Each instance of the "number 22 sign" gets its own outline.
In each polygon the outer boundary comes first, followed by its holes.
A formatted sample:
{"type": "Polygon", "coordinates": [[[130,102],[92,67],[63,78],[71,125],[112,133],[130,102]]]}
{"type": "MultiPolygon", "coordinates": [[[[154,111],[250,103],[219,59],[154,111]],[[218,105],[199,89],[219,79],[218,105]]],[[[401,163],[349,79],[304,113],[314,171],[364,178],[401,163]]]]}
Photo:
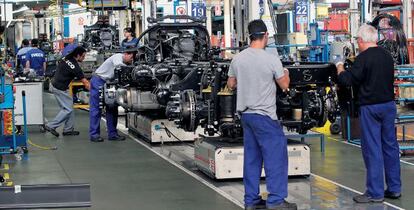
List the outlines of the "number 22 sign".
{"type": "Polygon", "coordinates": [[[296,16],[307,16],[308,14],[308,1],[296,1],[295,4],[295,12],[296,16]]]}

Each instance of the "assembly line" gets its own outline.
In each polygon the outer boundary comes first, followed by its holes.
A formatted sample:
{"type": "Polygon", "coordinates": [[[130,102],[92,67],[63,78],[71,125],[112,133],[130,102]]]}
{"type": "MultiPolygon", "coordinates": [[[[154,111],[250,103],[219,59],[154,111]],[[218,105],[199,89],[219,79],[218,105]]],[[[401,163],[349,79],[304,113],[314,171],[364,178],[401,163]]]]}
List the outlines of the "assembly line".
{"type": "Polygon", "coordinates": [[[413,111],[414,45],[412,21],[412,1],[331,1],[321,2],[300,0],[281,2],[276,0],[256,1],[235,0],[191,1],[136,0],[108,1],[24,1],[7,0],[0,9],[14,11],[1,17],[0,118],[0,209],[42,209],[46,208],[105,209],[273,209],[414,209],[413,111]]]}

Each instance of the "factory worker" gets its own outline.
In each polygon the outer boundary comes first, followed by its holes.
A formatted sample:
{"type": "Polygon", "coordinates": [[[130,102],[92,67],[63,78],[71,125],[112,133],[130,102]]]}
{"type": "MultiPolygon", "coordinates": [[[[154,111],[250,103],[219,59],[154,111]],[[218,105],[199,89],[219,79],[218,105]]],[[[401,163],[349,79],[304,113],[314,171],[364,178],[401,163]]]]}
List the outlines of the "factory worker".
{"type": "Polygon", "coordinates": [[[26,53],[26,70],[31,69],[33,69],[38,77],[43,77],[46,70],[46,62],[45,53],[41,50],[38,47],[39,43],[38,39],[32,39],[31,44],[33,48],[26,53]]]}
{"type": "Polygon", "coordinates": [[[233,58],[229,69],[227,86],[231,89],[237,88],[237,110],[241,115],[241,119],[243,127],[244,149],[244,158],[243,177],[245,192],[244,201],[246,210],[263,209],[297,209],[297,204],[286,202],[288,185],[288,166],[287,139],[284,134],[281,123],[277,120],[276,105],[276,98],[277,84],[284,90],[288,89],[290,81],[288,70],[283,68],[281,61],[278,57],[265,51],[269,36],[265,23],[261,20],[254,20],[248,24],[249,37],[251,41],[250,47],[244,50],[233,58]],[[261,174],[263,165],[265,170],[267,190],[269,194],[266,202],[261,198],[259,188],[261,174]]]}
{"type": "Polygon", "coordinates": [[[85,58],[86,53],[86,49],[82,47],[73,44],[65,47],[62,60],[59,61],[56,72],[52,80],[51,85],[51,91],[54,95],[59,105],[60,110],[56,117],[45,126],[45,130],[49,132],[58,138],[59,134],[55,129],[64,124],[63,131],[63,136],[74,136],[79,135],[78,131],[74,130],[74,118],[75,116],[73,108],[73,99],[71,95],[68,90],[69,88],[69,83],[76,78],[80,80],[84,84],[85,88],[89,90],[90,86],[88,81],[85,77],[83,72],[80,66],[79,67],[79,62],[83,62],[85,58]]]}
{"type": "Polygon", "coordinates": [[[124,35],[125,39],[122,41],[121,46],[124,49],[134,48],[138,46],[138,39],[134,37],[134,33],[132,29],[133,28],[128,27],[124,29],[124,35]]]}
{"type": "Polygon", "coordinates": [[[358,203],[363,203],[382,202],[385,198],[398,199],[401,195],[401,186],[399,148],[396,136],[395,126],[396,112],[396,105],[394,101],[394,61],[391,55],[387,51],[382,48],[377,46],[378,36],[378,31],[372,26],[368,25],[364,25],[359,28],[357,42],[360,52],[350,70],[345,71],[343,63],[343,55],[336,55],[335,61],[338,72],[338,80],[342,85],[353,86],[358,90],[358,100],[360,105],[359,116],[361,128],[361,144],[362,154],[367,171],[366,180],[366,189],[365,193],[354,197],[354,201],[358,203]],[[384,192],[384,174],[387,187],[384,192]]]}
{"type": "MultiPolygon", "coordinates": [[[[101,142],[104,140],[100,134],[100,121],[102,112],[101,111],[99,103],[100,101],[100,91],[106,82],[107,81],[113,79],[116,67],[125,66],[132,63],[134,54],[133,52],[124,52],[115,54],[108,58],[93,74],[91,79],[90,102],[90,126],[89,133],[91,142],[101,142]]],[[[106,106],[106,120],[108,136],[108,140],[115,141],[120,141],[125,140],[125,137],[118,134],[117,130],[118,112],[118,106],[106,106]]]]}

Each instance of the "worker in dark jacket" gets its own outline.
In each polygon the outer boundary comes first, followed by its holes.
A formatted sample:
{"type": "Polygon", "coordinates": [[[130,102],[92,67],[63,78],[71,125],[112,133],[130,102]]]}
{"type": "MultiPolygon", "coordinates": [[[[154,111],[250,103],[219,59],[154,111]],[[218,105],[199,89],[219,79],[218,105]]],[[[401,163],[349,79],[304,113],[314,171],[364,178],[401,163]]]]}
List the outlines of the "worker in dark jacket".
{"type": "Polygon", "coordinates": [[[82,62],[85,59],[86,51],[83,47],[78,46],[74,45],[69,45],[63,50],[69,54],[65,54],[63,58],[59,63],[56,72],[52,81],[51,90],[55,97],[60,107],[60,111],[55,118],[46,125],[45,129],[57,137],[60,135],[55,129],[64,124],[63,133],[64,136],[70,136],[79,135],[78,131],[74,130],[74,118],[75,116],[73,108],[73,99],[68,90],[70,82],[76,78],[80,80],[84,84],[85,88],[89,90],[90,86],[88,81],[85,77],[83,72],[78,62],[82,62]]]}
{"type": "Polygon", "coordinates": [[[367,171],[366,182],[366,190],[364,194],[354,197],[354,201],[359,203],[382,202],[385,198],[398,199],[401,195],[400,163],[399,154],[399,147],[396,137],[395,127],[396,111],[396,105],[394,101],[394,64],[392,56],[385,50],[377,46],[378,34],[377,30],[373,27],[369,25],[364,25],[359,28],[357,42],[359,47],[360,53],[349,71],[345,71],[343,64],[343,55],[336,56],[335,62],[337,66],[339,82],[347,86],[353,86],[357,88],[360,106],[361,144],[363,157],[367,171]],[[387,187],[384,192],[384,174],[387,187]]]}

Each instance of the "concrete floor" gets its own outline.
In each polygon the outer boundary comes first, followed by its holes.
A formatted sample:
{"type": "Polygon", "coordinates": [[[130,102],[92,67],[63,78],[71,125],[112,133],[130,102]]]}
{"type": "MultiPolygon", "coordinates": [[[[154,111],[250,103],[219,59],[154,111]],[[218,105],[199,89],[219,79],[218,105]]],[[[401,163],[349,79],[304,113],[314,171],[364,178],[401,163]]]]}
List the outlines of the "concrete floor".
{"type": "MultiPolygon", "coordinates": [[[[91,143],[88,138],[88,114],[83,111],[76,111],[76,127],[82,134],[78,137],[62,137],[56,138],[49,134],[40,133],[36,126],[30,129],[30,140],[34,143],[47,146],[57,146],[58,150],[44,150],[31,146],[29,154],[21,161],[17,161],[12,156],[6,157],[5,163],[9,165],[9,169],[0,169],[0,173],[9,173],[12,184],[38,184],[91,183],[92,209],[177,209],[181,210],[204,209],[240,209],[243,191],[241,180],[234,180],[226,182],[214,182],[191,167],[184,157],[176,163],[185,166],[187,162],[187,173],[173,165],[151,151],[151,145],[134,141],[130,138],[123,142],[115,142],[91,143]],[[231,190],[233,197],[223,196],[212,189],[218,189],[225,196],[231,190]],[[209,179],[209,187],[204,183],[209,179]],[[188,172],[192,173],[191,177],[188,172]]],[[[351,200],[356,191],[364,192],[365,170],[359,148],[339,142],[335,137],[329,137],[326,143],[326,153],[320,153],[319,141],[315,139],[307,142],[311,144],[311,166],[313,175],[309,178],[297,178],[289,180],[289,200],[299,203],[300,209],[396,209],[386,204],[374,205],[355,205],[351,200]]],[[[407,157],[406,162],[402,163],[403,197],[397,201],[386,200],[391,204],[404,209],[414,209],[414,158],[407,157]]],[[[58,110],[52,96],[45,93],[45,114],[48,119],[52,119],[58,110]]],[[[154,151],[172,151],[181,146],[173,146],[169,149],[154,146],[154,151]]],[[[103,128],[102,133],[106,136],[103,128]]]]}

